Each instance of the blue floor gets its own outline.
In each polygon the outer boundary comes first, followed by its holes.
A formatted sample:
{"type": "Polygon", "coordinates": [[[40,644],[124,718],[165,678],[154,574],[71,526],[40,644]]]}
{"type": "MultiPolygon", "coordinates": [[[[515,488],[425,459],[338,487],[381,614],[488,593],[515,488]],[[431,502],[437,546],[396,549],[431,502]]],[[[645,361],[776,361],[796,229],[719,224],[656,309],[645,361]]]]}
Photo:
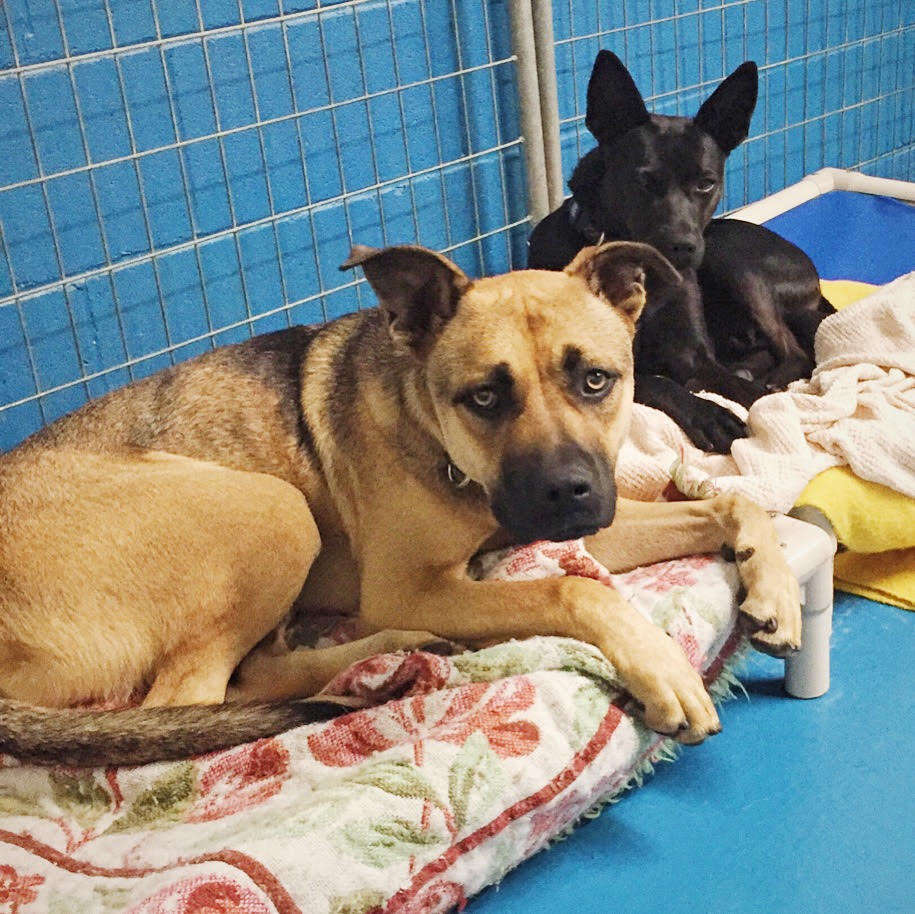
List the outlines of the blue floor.
{"type": "Polygon", "coordinates": [[[789,699],[781,690],[781,663],[756,654],[741,677],[751,698],[734,700],[722,707],[723,733],[699,747],[687,749],[675,764],[660,765],[651,779],[593,820],[581,825],[570,838],[512,871],[498,888],[488,889],[467,906],[467,914],[635,914],[639,912],[734,914],[796,912],[883,914],[915,910],[915,613],[837,593],[832,652],[832,689],[814,702],[789,699]]]}

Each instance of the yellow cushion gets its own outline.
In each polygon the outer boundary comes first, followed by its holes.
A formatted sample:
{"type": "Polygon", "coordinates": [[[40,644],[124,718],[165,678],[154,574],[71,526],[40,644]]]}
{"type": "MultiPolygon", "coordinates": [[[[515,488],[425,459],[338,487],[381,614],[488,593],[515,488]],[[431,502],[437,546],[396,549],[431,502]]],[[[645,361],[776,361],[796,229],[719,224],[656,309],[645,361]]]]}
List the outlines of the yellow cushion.
{"type": "Polygon", "coordinates": [[[909,610],[915,610],[915,548],[872,554],[863,554],[848,552],[838,555],[835,560],[834,577],[836,588],[909,610]]]}
{"type": "Polygon", "coordinates": [[[814,478],[799,496],[797,504],[814,506],[826,515],[833,527],[839,542],[855,552],[872,553],[915,546],[915,500],[885,486],[858,477],[846,466],[827,469],[814,478]]]}
{"type": "Polygon", "coordinates": [[[869,294],[878,287],[871,284],[849,280],[821,280],[821,291],[836,309],[840,310],[847,305],[869,294]]]}
{"type": "MultiPolygon", "coordinates": [[[[854,476],[848,466],[828,469],[813,479],[800,495],[797,504],[814,506],[830,520],[838,540],[849,550],[836,557],[835,568],[836,587],[908,609],[915,609],[915,501],[894,490],[854,476]]],[[[824,281],[822,285],[824,294],[838,310],[869,294],[875,287],[865,283],[844,280],[824,281]]]]}

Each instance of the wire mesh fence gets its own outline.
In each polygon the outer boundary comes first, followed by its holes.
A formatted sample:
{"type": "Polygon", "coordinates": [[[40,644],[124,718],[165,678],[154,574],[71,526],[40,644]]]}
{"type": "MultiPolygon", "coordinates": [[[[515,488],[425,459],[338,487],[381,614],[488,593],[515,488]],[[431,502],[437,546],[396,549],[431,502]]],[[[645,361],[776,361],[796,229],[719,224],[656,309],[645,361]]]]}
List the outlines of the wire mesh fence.
{"type": "MultiPolygon", "coordinates": [[[[352,241],[377,244],[415,241],[449,253],[468,273],[478,275],[524,265],[529,219],[508,0],[6,0],[0,3],[0,438],[0,450],[92,397],[209,348],[283,326],[324,320],[374,302],[361,279],[337,271],[352,241]]],[[[598,48],[612,48],[625,60],[653,111],[691,115],[724,76],[746,58],[760,63],[761,93],[749,140],[729,159],[725,211],[775,190],[826,164],[911,180],[915,155],[915,5],[903,0],[553,0],[553,19],[564,176],[593,142],[583,125],[586,82],[598,48]]]]}
{"type": "Polygon", "coordinates": [[[728,160],[722,211],[729,211],[771,193],[824,166],[858,169],[874,175],[910,180],[915,173],[915,5],[906,0],[624,0],[555,0],[553,8],[561,144],[565,176],[595,142],[584,126],[587,80],[598,49],[612,49],[627,65],[651,110],[660,114],[692,116],[719,82],[745,60],[756,60],[760,71],[760,93],[748,140],[728,160]]]}
{"type": "Polygon", "coordinates": [[[362,280],[337,272],[352,240],[372,245],[413,241],[446,251],[472,275],[506,268],[526,236],[525,192],[505,4],[483,0],[347,0],[337,3],[294,0],[10,0],[3,4],[0,55],[0,259],[0,448],[89,399],[205,349],[286,325],[320,321],[373,302],[362,280]]]}

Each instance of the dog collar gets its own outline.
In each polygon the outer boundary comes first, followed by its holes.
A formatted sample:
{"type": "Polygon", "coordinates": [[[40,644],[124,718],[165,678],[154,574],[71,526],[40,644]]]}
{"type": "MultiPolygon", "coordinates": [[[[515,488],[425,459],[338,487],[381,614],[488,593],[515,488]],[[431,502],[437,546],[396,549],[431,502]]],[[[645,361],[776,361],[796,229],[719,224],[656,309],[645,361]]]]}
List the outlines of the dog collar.
{"type": "Polygon", "coordinates": [[[466,487],[471,481],[469,476],[459,468],[454,462],[449,459],[446,469],[448,479],[454,487],[460,489],[466,487]]]}
{"type": "Polygon", "coordinates": [[[596,245],[603,243],[605,233],[598,231],[589,217],[587,211],[574,198],[570,198],[569,205],[567,212],[570,224],[578,233],[582,235],[589,244],[596,245]]]}

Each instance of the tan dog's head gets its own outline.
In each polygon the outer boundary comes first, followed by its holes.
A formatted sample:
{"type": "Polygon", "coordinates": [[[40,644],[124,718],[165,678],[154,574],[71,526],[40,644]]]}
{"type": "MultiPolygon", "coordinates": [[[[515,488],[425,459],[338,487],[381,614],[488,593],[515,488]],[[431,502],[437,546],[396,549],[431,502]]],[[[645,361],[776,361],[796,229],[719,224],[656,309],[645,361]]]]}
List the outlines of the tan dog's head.
{"type": "Polygon", "coordinates": [[[633,393],[632,339],[649,288],[679,283],[677,271],[656,251],[647,245],[623,242],[585,248],[563,272],[526,270],[472,281],[445,257],[420,247],[355,248],[344,268],[361,264],[388,317],[393,338],[422,364],[443,446],[454,464],[484,488],[496,519],[519,543],[541,539],[564,540],[596,532],[613,521],[616,496],[614,472],[615,458],[628,427],[633,393]]]}

